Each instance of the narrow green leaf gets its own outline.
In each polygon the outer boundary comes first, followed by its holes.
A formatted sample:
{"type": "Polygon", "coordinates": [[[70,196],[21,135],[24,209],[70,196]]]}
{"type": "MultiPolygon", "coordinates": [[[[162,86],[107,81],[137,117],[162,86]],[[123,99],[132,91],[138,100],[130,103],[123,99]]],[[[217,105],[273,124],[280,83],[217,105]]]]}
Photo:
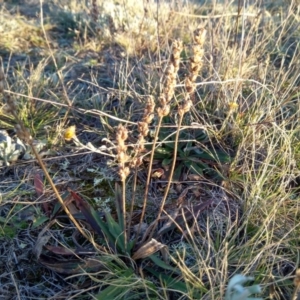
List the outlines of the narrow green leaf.
{"type": "Polygon", "coordinates": [[[184,166],[184,164],[180,163],[175,170],[173,176],[173,181],[179,181],[182,174],[182,170],[184,166]]]}
{"type": "Polygon", "coordinates": [[[197,150],[196,148],[195,152],[197,153],[198,157],[199,158],[211,160],[222,163],[227,163],[231,162],[231,157],[227,154],[223,152],[219,151],[213,151],[215,150],[209,151],[199,149],[197,150]]]}
{"type": "Polygon", "coordinates": [[[0,226],[0,237],[7,237],[12,238],[16,235],[17,231],[16,229],[10,226],[0,226]]]}
{"type": "Polygon", "coordinates": [[[192,170],[195,174],[199,175],[203,175],[203,168],[198,164],[191,161],[184,161],[185,166],[190,170],[192,170]]]}
{"type": "Polygon", "coordinates": [[[167,288],[181,292],[185,294],[188,292],[188,288],[185,283],[177,279],[167,275],[160,272],[154,271],[154,270],[150,268],[146,268],[147,271],[151,273],[159,279],[163,281],[167,288]]]}
{"type": "Polygon", "coordinates": [[[116,299],[116,297],[120,295],[124,290],[124,287],[116,286],[110,285],[112,286],[109,286],[100,292],[96,297],[97,300],[101,300],[116,299]]]}
{"type": "Polygon", "coordinates": [[[101,228],[102,232],[108,240],[110,243],[114,244],[114,237],[110,232],[108,226],[108,224],[103,221],[97,212],[92,207],[91,209],[91,213],[100,228],[101,228]]]}
{"type": "Polygon", "coordinates": [[[162,260],[155,254],[152,255],[148,257],[158,266],[166,270],[168,270],[178,274],[180,274],[176,268],[172,267],[168,264],[166,263],[162,260]]]}
{"type": "Polygon", "coordinates": [[[50,219],[46,216],[42,215],[43,216],[39,216],[33,223],[32,227],[33,229],[38,227],[50,219]]]}
{"type": "Polygon", "coordinates": [[[165,156],[169,156],[172,155],[172,151],[169,149],[162,147],[158,147],[160,148],[156,148],[155,152],[156,154],[160,154],[165,156]]]}
{"type": "MultiPolygon", "coordinates": [[[[118,286],[110,285],[101,291],[96,297],[97,300],[102,300],[117,299],[120,294],[124,293],[124,289],[127,287],[122,286],[118,286]]],[[[127,269],[116,275],[118,275],[120,279],[124,278],[124,284],[128,283],[132,283],[133,282],[129,282],[134,280],[134,277],[130,277],[133,275],[133,270],[131,269],[127,269]]]]}
{"type": "Polygon", "coordinates": [[[195,133],[195,137],[197,141],[201,141],[202,142],[206,140],[208,136],[207,135],[205,131],[203,130],[196,130],[195,133]]]}
{"type": "Polygon", "coordinates": [[[97,221],[91,211],[92,211],[93,208],[82,198],[76,193],[69,188],[69,191],[76,202],[77,207],[78,207],[84,216],[87,222],[90,224],[94,231],[95,231],[101,236],[103,236],[103,233],[100,226],[99,226],[97,221]]]}
{"type": "Polygon", "coordinates": [[[109,212],[107,212],[105,213],[108,229],[111,235],[112,235],[114,239],[114,244],[115,242],[119,250],[126,252],[124,238],[124,232],[119,224],[114,220],[109,212]]]}
{"type": "MultiPolygon", "coordinates": [[[[61,208],[61,204],[58,202],[57,202],[54,207],[52,214],[52,217],[56,216],[56,215],[61,208]]],[[[61,196],[64,201],[67,199],[70,194],[69,192],[66,192],[61,196]]]]}
{"type": "Polygon", "coordinates": [[[173,160],[173,158],[164,158],[162,162],[162,166],[167,166],[171,164],[173,160]]]}
{"type": "Polygon", "coordinates": [[[7,219],[3,217],[0,216],[0,223],[4,223],[3,224],[7,223],[7,219]]]}
{"type": "Polygon", "coordinates": [[[122,189],[121,185],[117,182],[115,184],[115,194],[116,202],[115,200],[117,214],[118,218],[119,225],[121,226],[122,231],[124,231],[124,216],[122,211],[123,209],[123,204],[122,189]]]}

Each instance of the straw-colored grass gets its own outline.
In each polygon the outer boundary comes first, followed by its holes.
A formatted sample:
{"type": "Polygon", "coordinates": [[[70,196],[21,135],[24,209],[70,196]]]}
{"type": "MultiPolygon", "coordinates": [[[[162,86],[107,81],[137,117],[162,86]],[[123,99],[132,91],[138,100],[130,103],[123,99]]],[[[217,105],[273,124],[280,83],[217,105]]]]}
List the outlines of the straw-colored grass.
{"type": "Polygon", "coordinates": [[[159,1],[52,1],[45,2],[7,1],[0,11],[0,247],[0,294],[7,299],[226,299],[244,299],[241,294],[266,299],[297,299],[299,285],[299,193],[300,176],[299,105],[300,67],[299,34],[300,7],[296,1],[284,2],[276,1],[207,1],[201,4],[190,1],[175,2],[159,1]]]}

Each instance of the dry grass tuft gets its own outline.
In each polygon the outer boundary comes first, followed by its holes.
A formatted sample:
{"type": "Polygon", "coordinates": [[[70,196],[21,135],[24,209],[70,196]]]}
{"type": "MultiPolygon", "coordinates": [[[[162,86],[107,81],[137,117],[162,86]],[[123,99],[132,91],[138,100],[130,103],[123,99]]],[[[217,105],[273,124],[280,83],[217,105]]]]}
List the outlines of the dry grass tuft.
{"type": "Polygon", "coordinates": [[[299,114],[300,57],[299,44],[299,5],[294,1],[265,3],[261,1],[215,2],[200,5],[196,2],[132,1],[92,1],[88,7],[82,2],[68,0],[63,7],[60,1],[49,1],[42,6],[43,15],[38,2],[26,1],[4,4],[0,12],[0,52],[2,67],[0,71],[0,230],[0,291],[6,298],[89,299],[220,299],[238,293],[233,286],[250,296],[251,291],[260,291],[264,299],[296,299],[298,294],[300,145],[299,114]],[[243,279],[254,278],[254,284],[247,286],[243,279]]]}

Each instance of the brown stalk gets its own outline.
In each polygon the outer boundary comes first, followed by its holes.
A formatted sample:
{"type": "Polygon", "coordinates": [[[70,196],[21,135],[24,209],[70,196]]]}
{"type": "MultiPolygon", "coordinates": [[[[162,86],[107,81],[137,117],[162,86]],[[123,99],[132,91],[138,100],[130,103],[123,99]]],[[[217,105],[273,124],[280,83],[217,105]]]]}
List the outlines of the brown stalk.
{"type": "Polygon", "coordinates": [[[129,167],[126,166],[127,162],[128,162],[127,147],[125,143],[128,137],[128,132],[126,128],[122,125],[119,125],[117,131],[116,137],[117,141],[117,159],[119,167],[119,174],[122,184],[122,194],[121,205],[122,213],[121,211],[122,217],[124,234],[124,246],[126,250],[127,248],[127,241],[126,220],[126,179],[128,176],[130,172],[129,167]]]}
{"type": "Polygon", "coordinates": [[[293,294],[291,299],[294,300],[298,299],[300,288],[300,269],[297,269],[296,272],[295,277],[293,282],[294,284],[294,289],[293,294]]]}
{"type": "Polygon", "coordinates": [[[151,239],[156,229],[162,213],[163,212],[165,203],[170,189],[174,172],[177,158],[178,143],[179,137],[180,129],[182,122],[183,118],[183,114],[181,114],[178,123],[178,125],[176,133],[173,156],[173,159],[170,173],[166,189],[165,190],[164,195],[162,201],[160,205],[159,211],[157,216],[153,227],[151,232],[149,236],[149,239],[151,239]]]}
{"type": "MultiPolygon", "coordinates": [[[[191,97],[195,98],[194,97],[195,87],[195,82],[199,72],[202,66],[202,59],[204,52],[203,47],[205,39],[206,34],[206,30],[202,28],[199,28],[194,31],[194,35],[193,56],[190,60],[190,73],[185,83],[187,94],[182,105],[181,104],[178,108],[179,119],[176,132],[172,164],[168,181],[161,204],[160,203],[160,208],[153,227],[149,236],[149,240],[152,238],[162,214],[164,207],[171,185],[177,159],[177,155],[179,136],[181,126],[183,119],[184,114],[190,111],[192,104],[191,97]]],[[[179,62],[177,66],[179,68],[179,62]]],[[[153,150],[151,154],[155,151],[153,150]]]]}
{"type": "MultiPolygon", "coordinates": [[[[138,168],[142,163],[143,159],[142,154],[145,148],[145,138],[147,137],[149,130],[149,126],[154,117],[155,104],[153,99],[150,95],[150,97],[148,97],[142,120],[141,122],[138,122],[138,130],[140,134],[139,135],[136,147],[135,148],[135,158],[133,159],[132,166],[135,170],[134,174],[133,187],[133,195],[132,197],[128,223],[131,224],[131,219],[132,217],[135,200],[135,195],[137,182],[138,168]]],[[[139,236],[141,228],[141,223],[139,223],[138,230],[137,229],[136,239],[139,236]]],[[[128,237],[130,233],[130,226],[128,226],[128,237]]]]}
{"type": "Polygon", "coordinates": [[[60,195],[47,170],[42,160],[33,143],[33,139],[30,134],[28,130],[25,126],[23,122],[19,117],[17,113],[17,105],[13,99],[8,94],[5,98],[4,89],[4,73],[0,67],[0,93],[2,93],[6,101],[6,112],[11,114],[15,119],[17,123],[15,127],[18,137],[30,146],[33,152],[49,183],[55,194],[63,209],[69,218],[74,224],[80,233],[96,247],[95,242],[83,230],[79,224],[70,212],[64,202],[60,195]]]}
{"type": "Polygon", "coordinates": [[[180,55],[182,48],[182,44],[180,41],[174,40],[172,52],[167,70],[165,76],[165,86],[162,94],[159,99],[160,105],[157,109],[157,113],[159,117],[158,122],[155,133],[154,139],[150,156],[149,164],[144,196],[143,205],[139,226],[139,229],[143,221],[145,213],[148,196],[149,188],[151,177],[153,160],[155,151],[156,143],[161,126],[162,125],[163,117],[168,115],[170,111],[170,102],[174,94],[175,87],[176,83],[176,77],[179,69],[180,59],[180,55]]]}

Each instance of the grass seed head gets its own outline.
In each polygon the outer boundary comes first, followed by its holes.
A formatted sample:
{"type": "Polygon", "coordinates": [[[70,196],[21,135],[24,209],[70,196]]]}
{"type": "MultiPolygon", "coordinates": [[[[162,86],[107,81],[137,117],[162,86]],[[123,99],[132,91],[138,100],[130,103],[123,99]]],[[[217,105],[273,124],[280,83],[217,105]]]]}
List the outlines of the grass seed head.
{"type": "Polygon", "coordinates": [[[132,168],[136,168],[142,165],[143,163],[143,157],[139,156],[141,157],[137,157],[133,158],[130,164],[131,169],[132,168]]]}
{"type": "Polygon", "coordinates": [[[121,181],[125,181],[130,172],[130,169],[124,164],[128,163],[130,157],[126,154],[127,149],[127,145],[125,143],[128,137],[128,130],[121,124],[120,124],[117,129],[116,137],[117,143],[116,152],[117,150],[117,160],[119,168],[119,174],[121,181]]]}
{"type": "Polygon", "coordinates": [[[171,62],[174,67],[174,72],[177,73],[179,69],[180,61],[180,56],[182,49],[182,42],[178,40],[175,40],[173,43],[173,48],[171,56],[171,62]]]}
{"type": "Polygon", "coordinates": [[[133,159],[130,165],[132,168],[136,168],[140,166],[142,163],[143,159],[141,155],[141,154],[145,149],[145,145],[146,139],[144,138],[148,135],[149,131],[149,125],[152,121],[154,117],[155,103],[152,96],[148,96],[142,119],[142,121],[138,122],[138,130],[139,134],[137,142],[134,148],[135,150],[135,154],[133,159]]]}
{"type": "Polygon", "coordinates": [[[205,42],[206,34],[206,30],[203,28],[199,28],[194,31],[194,44],[192,50],[193,51],[193,55],[190,59],[189,75],[187,79],[186,77],[185,84],[187,93],[190,94],[194,93],[196,88],[195,83],[200,71],[202,67],[202,61],[204,54],[204,49],[203,47],[205,42]]]}
{"type": "Polygon", "coordinates": [[[191,94],[194,90],[194,85],[190,78],[188,76],[185,80],[185,87],[188,94],[191,94]]]}
{"type": "Polygon", "coordinates": [[[127,151],[127,147],[125,143],[124,142],[123,140],[122,142],[117,145],[116,150],[117,148],[117,153],[120,154],[118,153],[123,153],[127,151]]]}
{"type": "Polygon", "coordinates": [[[145,149],[144,145],[146,141],[145,138],[146,137],[142,134],[139,134],[137,146],[137,148],[139,151],[139,152],[144,150],[145,149]]]}
{"type": "Polygon", "coordinates": [[[158,107],[157,109],[157,113],[159,117],[164,117],[169,115],[170,111],[170,105],[166,105],[163,107],[158,107]]]}
{"type": "Polygon", "coordinates": [[[128,162],[129,158],[129,157],[125,152],[121,151],[120,150],[117,156],[117,159],[119,163],[120,164],[124,164],[128,162]]]}
{"type": "Polygon", "coordinates": [[[146,106],[144,114],[144,116],[150,114],[152,114],[154,111],[155,107],[155,103],[153,97],[149,96],[151,97],[148,97],[146,106]]]}
{"type": "Polygon", "coordinates": [[[148,124],[150,124],[152,121],[154,117],[154,114],[152,113],[148,115],[143,118],[142,121],[148,124]]]}
{"type": "Polygon", "coordinates": [[[206,29],[202,28],[197,28],[194,32],[194,39],[195,43],[201,46],[203,46],[205,42],[206,34],[207,33],[206,29]]]}
{"type": "Polygon", "coordinates": [[[190,100],[188,100],[184,102],[182,106],[181,104],[178,109],[178,111],[179,115],[183,115],[188,112],[189,112],[192,106],[192,101],[190,100]]]}
{"type": "Polygon", "coordinates": [[[300,269],[297,269],[296,272],[294,280],[294,282],[293,282],[295,287],[299,287],[300,285],[300,269]]]}
{"type": "Polygon", "coordinates": [[[129,167],[120,167],[119,171],[119,175],[121,180],[122,181],[124,182],[130,173],[130,171],[129,167]]]}
{"type": "Polygon", "coordinates": [[[149,131],[148,123],[146,122],[138,122],[138,130],[143,136],[147,136],[149,131]]]}
{"type": "Polygon", "coordinates": [[[128,131],[124,126],[120,124],[117,129],[117,133],[116,135],[117,141],[118,143],[127,140],[128,136],[128,131]]]}
{"type": "MultiPolygon", "coordinates": [[[[175,40],[173,43],[172,53],[170,59],[167,69],[166,69],[164,86],[163,93],[165,102],[168,103],[170,102],[174,94],[174,92],[176,84],[176,77],[179,69],[180,63],[180,54],[182,50],[182,42],[175,40]]],[[[165,106],[162,104],[161,102],[161,106],[165,106]]]]}
{"type": "Polygon", "coordinates": [[[148,97],[146,106],[144,111],[144,115],[143,116],[142,121],[148,124],[150,124],[152,121],[154,117],[155,103],[152,97],[148,97]]]}

